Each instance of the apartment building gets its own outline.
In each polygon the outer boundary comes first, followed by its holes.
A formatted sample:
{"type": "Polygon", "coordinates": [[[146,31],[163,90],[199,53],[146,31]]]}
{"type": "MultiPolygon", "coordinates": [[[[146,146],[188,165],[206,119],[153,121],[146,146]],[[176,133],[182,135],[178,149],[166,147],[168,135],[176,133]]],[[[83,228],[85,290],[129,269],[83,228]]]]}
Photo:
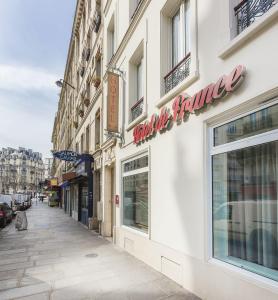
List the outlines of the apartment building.
{"type": "MultiPolygon", "coordinates": [[[[125,1],[109,0],[104,4],[103,63],[108,66],[104,74],[103,99],[111,98],[111,83],[118,85],[118,130],[103,138],[104,183],[103,188],[103,234],[111,233],[116,244],[174,280],[203,299],[276,299],[278,295],[278,227],[277,183],[278,151],[278,89],[276,77],[278,66],[276,55],[278,48],[278,1],[236,1],[158,0],[125,1]]],[[[109,128],[111,107],[108,100],[104,108],[103,129],[109,128]]]]}
{"type": "Polygon", "coordinates": [[[276,299],[278,295],[278,207],[277,203],[278,137],[278,87],[276,77],[278,66],[276,55],[278,51],[278,1],[232,0],[203,1],[191,0],[108,0],[104,1],[78,1],[65,75],[64,79],[76,88],[63,85],[53,132],[54,150],[70,149],[81,154],[88,153],[95,159],[88,175],[86,163],[81,166],[56,162],[56,176],[73,172],[65,184],[73,200],[71,215],[92,228],[98,223],[101,235],[112,238],[113,242],[203,299],[276,299]],[[89,63],[82,60],[89,25],[85,26],[88,13],[85,8],[90,4],[92,8],[98,2],[101,22],[99,33],[91,37],[93,47],[91,61],[99,48],[101,55],[101,74],[98,88],[92,88],[92,100],[87,108],[81,96],[94,69],[89,63]],[[82,189],[81,177],[93,182],[91,189],[82,189]],[[65,138],[72,123],[71,139],[65,138]],[[66,111],[72,106],[72,110],[67,116],[66,111]],[[98,126],[95,121],[100,116],[98,126]]]}
{"type": "Polygon", "coordinates": [[[100,197],[101,159],[102,156],[101,143],[102,96],[102,24],[101,19],[102,3],[98,0],[81,1],[77,1],[76,9],[64,77],[60,82],[62,86],[57,112],[54,124],[52,137],[53,147],[53,151],[70,150],[80,154],[87,154],[91,157],[91,161],[81,162],[79,166],[75,164],[55,159],[53,168],[54,176],[58,178],[59,183],[62,189],[63,201],[65,209],[71,216],[85,225],[98,227],[96,204],[100,197]],[[91,180],[91,174],[82,169],[90,170],[92,166],[94,170],[94,178],[91,180]],[[95,207],[93,207],[92,195],[96,201],[94,201],[95,207]],[[92,190],[92,180],[94,181],[94,190],[92,190]]]}
{"type": "Polygon", "coordinates": [[[24,193],[33,194],[41,189],[41,184],[44,180],[44,167],[41,154],[30,149],[26,149],[22,147],[16,149],[9,147],[0,149],[0,192],[4,194],[24,193]]]}

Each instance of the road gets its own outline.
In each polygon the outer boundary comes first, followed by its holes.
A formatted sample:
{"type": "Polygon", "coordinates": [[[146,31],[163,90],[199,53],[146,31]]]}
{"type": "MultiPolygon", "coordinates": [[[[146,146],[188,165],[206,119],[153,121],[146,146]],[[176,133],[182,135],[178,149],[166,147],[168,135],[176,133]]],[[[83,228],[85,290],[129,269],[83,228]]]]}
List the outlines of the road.
{"type": "Polygon", "coordinates": [[[50,208],[45,204],[39,203],[38,205],[34,204],[27,212],[28,222],[28,230],[19,232],[14,229],[14,222],[0,232],[0,299],[43,300],[47,299],[56,300],[101,299],[123,300],[128,299],[165,299],[169,300],[176,299],[192,300],[200,299],[191,294],[172,281],[161,274],[101,237],[85,228],[67,215],[60,208],[50,208]]]}

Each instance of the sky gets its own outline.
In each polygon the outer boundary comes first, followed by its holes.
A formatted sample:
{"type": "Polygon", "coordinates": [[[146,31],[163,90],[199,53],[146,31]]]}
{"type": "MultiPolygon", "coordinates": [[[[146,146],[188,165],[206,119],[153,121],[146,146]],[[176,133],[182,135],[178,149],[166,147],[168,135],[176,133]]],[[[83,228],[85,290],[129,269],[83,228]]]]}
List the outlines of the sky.
{"type": "Polygon", "coordinates": [[[51,157],[50,149],[52,149],[51,138],[55,114],[58,103],[60,89],[54,84],[58,79],[63,78],[75,9],[76,0],[0,0],[0,147],[23,147],[42,153],[44,157],[51,157]]]}

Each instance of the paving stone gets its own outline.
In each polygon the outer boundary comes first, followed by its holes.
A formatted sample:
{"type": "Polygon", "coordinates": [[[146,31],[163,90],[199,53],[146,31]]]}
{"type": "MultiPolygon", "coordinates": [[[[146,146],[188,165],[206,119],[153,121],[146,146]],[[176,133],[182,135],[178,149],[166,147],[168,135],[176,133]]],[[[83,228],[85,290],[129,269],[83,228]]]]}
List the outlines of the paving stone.
{"type": "Polygon", "coordinates": [[[0,283],[0,291],[8,289],[16,288],[17,286],[17,279],[10,279],[6,280],[1,280],[0,283]]]}
{"type": "Polygon", "coordinates": [[[11,270],[0,272],[0,280],[13,279],[18,278],[22,276],[24,271],[25,270],[21,269],[19,270],[11,270]]]}
{"type": "Polygon", "coordinates": [[[8,300],[23,297],[39,294],[51,291],[51,286],[47,284],[43,283],[42,284],[34,285],[18,288],[11,289],[0,292],[0,299],[3,300],[8,300]]]}
{"type": "Polygon", "coordinates": [[[33,262],[25,262],[21,263],[17,263],[4,265],[0,266],[0,272],[11,270],[22,269],[28,268],[33,266],[33,262]]]}
{"type": "Polygon", "coordinates": [[[25,262],[28,260],[28,257],[14,257],[12,258],[5,258],[0,259],[0,266],[3,265],[16,263],[25,262]]]}
{"type": "Polygon", "coordinates": [[[97,299],[110,300],[141,299],[145,300],[152,299],[175,299],[196,300],[197,298],[172,281],[111,243],[86,229],[71,218],[64,214],[63,210],[56,208],[50,208],[42,203],[27,210],[28,230],[23,232],[17,232],[12,225],[4,232],[0,231],[0,299],[45,300],[43,299],[64,300],[93,300],[97,299]],[[95,253],[96,257],[86,256],[95,253]]]}
{"type": "Polygon", "coordinates": [[[0,251],[0,256],[5,255],[9,255],[19,253],[26,252],[26,248],[22,248],[24,249],[16,249],[6,250],[0,251]]]}
{"type": "Polygon", "coordinates": [[[49,294],[47,293],[41,293],[43,294],[38,294],[25,297],[15,298],[17,300],[49,300],[50,298],[49,294]]]}

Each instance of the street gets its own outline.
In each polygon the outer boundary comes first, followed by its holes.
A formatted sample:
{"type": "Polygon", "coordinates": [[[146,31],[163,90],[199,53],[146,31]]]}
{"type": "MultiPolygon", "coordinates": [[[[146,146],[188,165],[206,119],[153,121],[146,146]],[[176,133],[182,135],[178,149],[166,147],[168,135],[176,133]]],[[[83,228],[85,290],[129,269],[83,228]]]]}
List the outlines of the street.
{"type": "Polygon", "coordinates": [[[179,299],[192,300],[199,299],[166,277],[112,244],[103,238],[85,228],[67,215],[61,209],[48,207],[46,203],[35,204],[27,211],[28,231],[16,231],[14,227],[14,221],[0,232],[0,300],[11,299],[39,300],[50,299],[114,299],[179,299]]]}

